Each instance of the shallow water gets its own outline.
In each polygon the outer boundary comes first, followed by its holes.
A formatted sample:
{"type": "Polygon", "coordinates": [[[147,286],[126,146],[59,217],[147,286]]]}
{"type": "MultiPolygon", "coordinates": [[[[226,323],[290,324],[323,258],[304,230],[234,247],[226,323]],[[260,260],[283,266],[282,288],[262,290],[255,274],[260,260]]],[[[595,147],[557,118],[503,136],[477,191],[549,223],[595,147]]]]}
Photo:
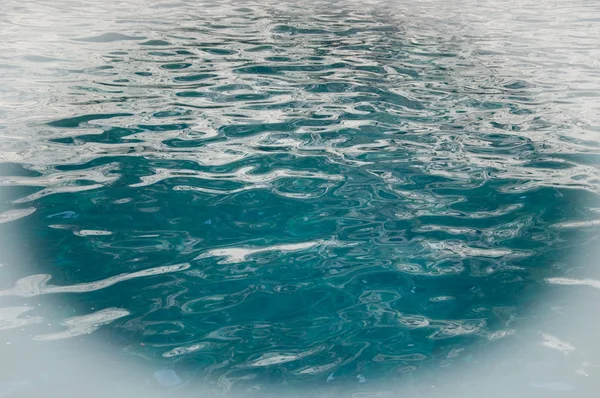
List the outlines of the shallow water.
{"type": "Polygon", "coordinates": [[[114,358],[133,358],[155,368],[179,372],[165,384],[209,385],[219,394],[237,390],[257,393],[281,386],[314,390],[395,380],[401,383],[445,373],[445,369],[472,363],[482,350],[494,349],[519,335],[520,325],[536,317],[530,310],[555,292],[553,284],[587,285],[585,271],[571,260],[592,248],[598,221],[599,156],[598,115],[600,8],[595,2],[526,4],[416,2],[408,4],[343,2],[290,4],[275,2],[147,2],[131,0],[117,3],[10,1],[0,21],[1,221],[2,235],[0,307],[0,338],[13,353],[34,341],[37,346],[96,338],[108,345],[114,358]]]}

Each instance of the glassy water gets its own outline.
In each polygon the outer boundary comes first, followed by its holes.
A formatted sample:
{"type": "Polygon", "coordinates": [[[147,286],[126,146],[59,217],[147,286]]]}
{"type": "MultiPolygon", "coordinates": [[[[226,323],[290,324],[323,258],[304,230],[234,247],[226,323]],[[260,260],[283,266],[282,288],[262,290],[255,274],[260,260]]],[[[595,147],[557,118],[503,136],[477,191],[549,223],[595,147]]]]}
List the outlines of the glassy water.
{"type": "Polygon", "coordinates": [[[529,310],[555,292],[553,284],[573,284],[586,273],[569,259],[590,249],[598,220],[599,157],[598,122],[600,8],[596,2],[406,2],[292,2],[6,1],[0,20],[0,170],[3,285],[0,290],[0,342],[5,352],[16,352],[33,341],[36,347],[97,338],[119,357],[132,358],[159,369],[175,369],[189,387],[201,382],[220,394],[236,390],[258,393],[280,386],[316,390],[342,385],[362,386],[382,380],[406,382],[475,361],[479,352],[501,346],[519,334],[519,324],[535,317],[529,310]]]}

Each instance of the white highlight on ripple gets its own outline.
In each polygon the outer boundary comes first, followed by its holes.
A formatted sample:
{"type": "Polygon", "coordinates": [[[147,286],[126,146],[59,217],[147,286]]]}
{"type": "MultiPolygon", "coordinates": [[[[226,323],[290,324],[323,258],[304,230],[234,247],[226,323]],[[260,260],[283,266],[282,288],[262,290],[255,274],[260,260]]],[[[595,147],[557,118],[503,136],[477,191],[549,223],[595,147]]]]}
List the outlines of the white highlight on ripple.
{"type": "Polygon", "coordinates": [[[552,225],[552,227],[560,229],[567,229],[597,226],[600,225],[600,220],[587,220],[585,221],[581,221],[565,222],[559,223],[552,225]]]}
{"type": "Polygon", "coordinates": [[[20,318],[21,315],[33,309],[32,307],[22,306],[16,307],[10,307],[0,308],[0,330],[6,330],[25,326],[31,324],[43,322],[43,318],[38,316],[26,318],[20,318]]]}
{"type": "Polygon", "coordinates": [[[342,180],[343,176],[325,174],[324,173],[300,171],[285,169],[280,169],[264,174],[253,174],[249,173],[256,168],[251,166],[241,168],[233,173],[212,173],[193,170],[178,170],[162,169],[156,168],[153,175],[141,177],[142,182],[129,185],[132,187],[137,187],[148,186],[167,179],[180,177],[189,178],[197,178],[211,180],[225,180],[253,184],[262,184],[282,178],[290,177],[332,180],[342,180]]]}
{"type": "Polygon", "coordinates": [[[442,323],[440,329],[428,336],[429,339],[434,339],[434,340],[450,338],[461,335],[465,335],[474,334],[480,332],[486,325],[485,320],[463,320],[459,321],[439,321],[442,323]]]}
{"type": "Polygon", "coordinates": [[[455,300],[455,297],[451,296],[439,296],[435,297],[432,297],[428,300],[431,302],[443,302],[455,300]]]}
{"type": "Polygon", "coordinates": [[[323,347],[318,347],[313,349],[303,352],[293,354],[281,353],[268,353],[263,355],[256,360],[248,364],[248,366],[261,367],[290,362],[307,357],[316,353],[322,351],[323,347]]]}
{"type": "Polygon", "coordinates": [[[493,258],[502,257],[510,255],[515,255],[520,254],[508,249],[487,249],[468,246],[458,242],[426,242],[426,245],[435,250],[447,251],[456,254],[460,257],[488,257],[493,258]]]}
{"type": "Polygon", "coordinates": [[[341,361],[342,360],[336,360],[334,362],[322,365],[312,366],[307,367],[291,373],[298,374],[315,374],[324,372],[329,370],[337,366],[341,361]]]}
{"type": "Polygon", "coordinates": [[[73,231],[74,235],[82,237],[89,236],[103,236],[112,235],[112,232],[104,230],[80,230],[78,231],[73,231]]]}
{"type": "Polygon", "coordinates": [[[557,350],[561,352],[566,355],[575,350],[575,347],[570,344],[570,343],[563,341],[556,337],[545,333],[540,333],[542,340],[542,345],[543,345],[549,348],[557,350]]]}
{"type": "Polygon", "coordinates": [[[113,163],[91,169],[56,173],[44,176],[30,177],[0,177],[0,186],[19,186],[42,187],[42,189],[27,196],[12,201],[12,203],[24,203],[36,200],[45,196],[61,193],[72,193],[95,189],[102,187],[109,183],[116,181],[120,177],[115,172],[117,165],[113,163]],[[90,181],[94,183],[81,186],[75,183],[83,181],[87,182],[90,181]]]}
{"type": "Polygon", "coordinates": [[[168,358],[183,355],[204,349],[204,348],[216,345],[213,343],[199,343],[188,346],[177,347],[169,351],[162,354],[163,357],[168,358]]]}
{"type": "Polygon", "coordinates": [[[552,278],[545,278],[546,282],[553,284],[562,285],[585,285],[600,289],[600,281],[592,279],[580,279],[561,277],[554,277],[552,278]]]}
{"type": "Polygon", "coordinates": [[[175,265],[158,267],[131,273],[125,273],[94,282],[81,283],[72,285],[60,286],[47,285],[47,282],[51,279],[51,275],[45,274],[39,274],[26,277],[19,279],[12,288],[0,291],[0,296],[16,296],[29,297],[47,294],[66,293],[85,293],[100,290],[121,282],[141,277],[157,275],[185,270],[190,267],[189,262],[175,265]]]}
{"type": "Polygon", "coordinates": [[[266,188],[269,186],[266,184],[255,184],[257,185],[247,186],[240,188],[229,190],[220,190],[201,187],[197,187],[184,185],[181,185],[173,187],[173,191],[190,191],[207,193],[212,194],[230,195],[249,190],[254,189],[262,188],[266,188]]]}
{"type": "Polygon", "coordinates": [[[397,320],[400,325],[409,330],[422,328],[435,329],[435,331],[428,336],[429,339],[436,340],[450,338],[457,336],[475,334],[482,332],[486,325],[486,320],[434,320],[424,316],[398,313],[397,316],[397,320]]]}
{"type": "Polygon", "coordinates": [[[11,222],[24,217],[28,216],[36,211],[36,208],[30,207],[31,208],[9,210],[0,214],[0,223],[6,223],[11,222]]]}
{"type": "Polygon", "coordinates": [[[398,271],[410,274],[428,276],[439,276],[444,275],[459,274],[464,271],[464,266],[460,265],[456,265],[440,267],[435,264],[429,267],[424,267],[418,264],[405,263],[401,263],[395,266],[398,271]]]}
{"type": "Polygon", "coordinates": [[[96,230],[80,229],[75,225],[53,224],[48,225],[49,228],[65,230],[69,230],[76,236],[82,237],[91,236],[108,236],[114,234],[110,231],[104,230],[96,230]]]}
{"type": "Polygon", "coordinates": [[[403,326],[408,329],[413,329],[426,327],[430,325],[431,321],[430,319],[424,316],[420,315],[414,315],[398,313],[398,322],[403,326]]]}
{"type": "Polygon", "coordinates": [[[317,240],[307,242],[292,244],[286,244],[276,245],[258,248],[244,247],[235,247],[229,248],[213,249],[199,255],[196,259],[203,259],[213,257],[225,257],[225,259],[217,263],[220,264],[227,264],[243,262],[250,256],[259,253],[273,251],[286,252],[303,250],[322,245],[340,245],[339,242],[332,240],[317,240]]]}
{"type": "Polygon", "coordinates": [[[90,184],[92,185],[78,186],[59,186],[50,188],[46,188],[27,196],[13,201],[14,204],[25,203],[30,202],[41,198],[50,195],[62,193],[70,193],[81,192],[95,189],[103,187],[103,184],[90,184]]]}
{"type": "Polygon", "coordinates": [[[26,186],[55,187],[63,186],[67,183],[74,181],[81,180],[93,181],[99,183],[108,183],[116,180],[118,176],[109,174],[115,171],[116,164],[109,164],[87,170],[69,171],[65,171],[44,176],[29,177],[19,176],[9,176],[0,178],[0,186],[26,186]]]}
{"type": "Polygon", "coordinates": [[[67,330],[60,332],[37,336],[33,339],[39,341],[49,341],[69,338],[92,333],[100,327],[110,323],[119,318],[129,315],[129,311],[115,308],[109,308],[90,314],[69,318],[65,320],[62,324],[67,327],[67,330]]]}
{"type": "Polygon", "coordinates": [[[497,340],[498,340],[505,337],[514,335],[517,331],[513,329],[508,329],[506,330],[501,330],[487,334],[487,339],[492,341],[497,340]]]}

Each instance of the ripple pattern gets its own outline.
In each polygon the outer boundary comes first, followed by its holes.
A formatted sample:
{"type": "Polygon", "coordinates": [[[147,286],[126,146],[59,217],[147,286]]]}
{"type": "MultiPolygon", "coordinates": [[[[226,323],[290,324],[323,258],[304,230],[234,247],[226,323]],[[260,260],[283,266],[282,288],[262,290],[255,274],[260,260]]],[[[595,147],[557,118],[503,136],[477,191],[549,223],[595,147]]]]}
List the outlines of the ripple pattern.
{"type": "Polygon", "coordinates": [[[222,393],[238,388],[255,391],[270,385],[317,386],[367,382],[382,377],[397,378],[467,360],[475,348],[515,335],[523,309],[553,285],[598,285],[565,265],[569,253],[591,243],[577,234],[597,228],[600,179],[598,26],[588,18],[600,15],[600,7],[592,2],[465,2],[459,10],[454,2],[421,1],[406,3],[311,2],[293,3],[263,1],[183,2],[18,1],[8,0],[0,22],[0,71],[0,177],[2,238],[22,259],[3,253],[2,262],[15,278],[0,289],[0,331],[25,327],[42,343],[104,331],[120,345],[123,355],[135,354],[161,366],[180,367],[222,393]],[[74,310],[54,326],[43,326],[44,310],[25,307],[50,294],[74,310]]]}

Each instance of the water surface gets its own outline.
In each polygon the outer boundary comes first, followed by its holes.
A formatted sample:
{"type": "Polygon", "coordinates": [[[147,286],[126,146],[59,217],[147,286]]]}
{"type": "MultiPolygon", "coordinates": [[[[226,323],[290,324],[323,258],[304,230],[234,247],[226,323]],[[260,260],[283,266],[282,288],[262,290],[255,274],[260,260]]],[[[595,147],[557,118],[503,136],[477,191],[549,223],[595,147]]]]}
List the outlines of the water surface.
{"type": "Polygon", "coordinates": [[[99,338],[116,361],[130,357],[155,369],[168,369],[162,387],[209,386],[216,395],[237,391],[258,395],[280,387],[316,391],[350,385],[358,391],[380,381],[407,383],[477,361],[477,356],[519,336],[519,326],[536,317],[530,310],[556,291],[553,284],[581,285],[586,272],[570,260],[593,246],[598,216],[599,159],[598,116],[600,9],[594,2],[543,2],[389,3],[171,2],[129,0],[121,2],[9,1],[0,21],[0,165],[3,286],[0,290],[0,341],[8,354],[32,344],[37,347],[99,338]]]}

